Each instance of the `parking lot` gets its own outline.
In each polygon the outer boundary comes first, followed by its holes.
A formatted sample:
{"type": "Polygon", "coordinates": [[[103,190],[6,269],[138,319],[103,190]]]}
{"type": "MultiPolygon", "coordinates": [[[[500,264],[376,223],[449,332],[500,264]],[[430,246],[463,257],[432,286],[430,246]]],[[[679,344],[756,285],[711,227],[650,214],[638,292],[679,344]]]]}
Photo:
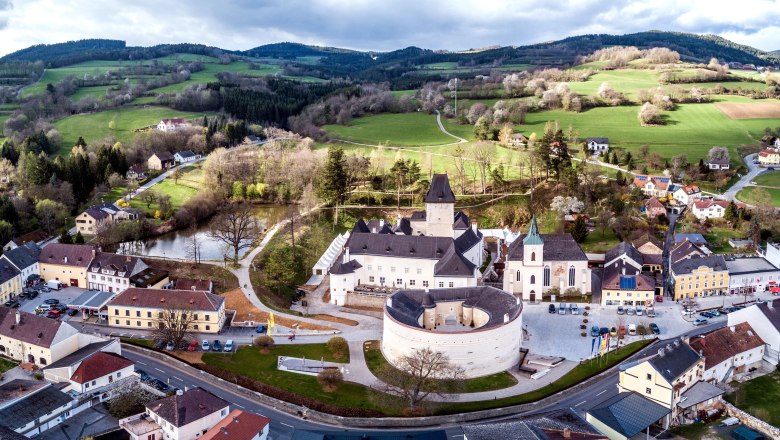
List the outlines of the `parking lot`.
{"type": "MultiPolygon", "coordinates": [[[[17,298],[21,304],[20,310],[31,313],[35,313],[35,309],[40,305],[44,304],[47,299],[56,299],[60,301],[60,304],[66,304],[76,298],[87,289],[72,287],[67,287],[58,291],[52,290],[49,292],[40,291],[37,297],[33,299],[21,298],[17,298]]],[[[75,320],[81,323],[81,313],[71,317],[64,313],[61,319],[64,321],[69,320],[75,320]]]]}

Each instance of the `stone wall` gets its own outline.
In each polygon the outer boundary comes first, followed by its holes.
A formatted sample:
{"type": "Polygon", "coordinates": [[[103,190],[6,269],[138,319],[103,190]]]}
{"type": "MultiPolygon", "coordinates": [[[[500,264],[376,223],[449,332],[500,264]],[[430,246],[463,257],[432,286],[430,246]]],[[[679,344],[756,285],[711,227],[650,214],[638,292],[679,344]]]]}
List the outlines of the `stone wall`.
{"type": "Polygon", "coordinates": [[[346,302],[347,305],[376,308],[383,309],[387,296],[365,295],[361,294],[352,292],[348,292],[346,302]]]}
{"type": "Polygon", "coordinates": [[[780,438],[780,428],[774,426],[762,420],[757,418],[738,408],[723,400],[723,402],[726,412],[729,416],[738,418],[742,424],[749,428],[757,431],[772,438],[776,439],[780,438]]]}

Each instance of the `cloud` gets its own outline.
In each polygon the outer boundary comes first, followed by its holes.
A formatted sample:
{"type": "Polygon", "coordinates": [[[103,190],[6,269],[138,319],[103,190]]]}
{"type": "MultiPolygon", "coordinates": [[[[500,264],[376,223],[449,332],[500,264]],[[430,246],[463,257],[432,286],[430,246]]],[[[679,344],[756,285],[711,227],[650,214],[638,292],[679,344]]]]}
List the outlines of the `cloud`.
{"type": "Polygon", "coordinates": [[[413,45],[433,49],[463,49],[495,45],[520,45],[552,40],[585,33],[626,33],[655,29],[718,34],[740,43],[753,45],[766,50],[778,49],[780,14],[780,3],[776,0],[742,0],[738,3],[720,0],[561,0],[551,7],[549,0],[397,0],[391,1],[349,0],[191,0],[185,4],[162,0],[139,0],[123,3],[121,7],[111,0],[26,0],[11,7],[10,0],[0,0],[0,53],[7,53],[33,44],[58,42],[84,38],[112,38],[126,40],[129,45],[150,45],[162,43],[189,42],[208,44],[229,49],[248,49],[262,44],[285,41],[344,47],[365,50],[391,50],[413,45]]]}

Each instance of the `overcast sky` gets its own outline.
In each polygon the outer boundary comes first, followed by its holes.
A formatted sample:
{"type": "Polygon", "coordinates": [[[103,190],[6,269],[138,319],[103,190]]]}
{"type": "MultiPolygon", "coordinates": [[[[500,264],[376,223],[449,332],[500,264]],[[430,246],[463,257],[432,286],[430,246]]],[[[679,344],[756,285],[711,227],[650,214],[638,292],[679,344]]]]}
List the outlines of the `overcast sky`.
{"type": "Polygon", "coordinates": [[[175,0],[0,0],[0,55],[38,43],[53,43],[86,38],[106,38],[126,40],[128,45],[148,45],[184,42],[201,43],[229,49],[248,49],[262,44],[285,41],[368,50],[392,50],[413,45],[426,48],[456,50],[496,45],[519,45],[547,41],[585,33],[603,33],[620,34],[654,29],[717,34],[734,41],[766,50],[780,50],[780,0],[506,0],[175,0]]]}

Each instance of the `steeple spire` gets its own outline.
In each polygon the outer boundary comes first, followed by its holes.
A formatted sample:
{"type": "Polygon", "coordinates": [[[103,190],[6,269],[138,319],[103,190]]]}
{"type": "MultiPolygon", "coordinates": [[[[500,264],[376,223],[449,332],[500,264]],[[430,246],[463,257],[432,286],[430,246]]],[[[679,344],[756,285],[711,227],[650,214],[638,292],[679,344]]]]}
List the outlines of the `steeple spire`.
{"type": "Polygon", "coordinates": [[[528,234],[524,237],[523,242],[524,245],[542,245],[543,241],[539,233],[536,219],[535,215],[533,215],[530,228],[528,234]]]}

